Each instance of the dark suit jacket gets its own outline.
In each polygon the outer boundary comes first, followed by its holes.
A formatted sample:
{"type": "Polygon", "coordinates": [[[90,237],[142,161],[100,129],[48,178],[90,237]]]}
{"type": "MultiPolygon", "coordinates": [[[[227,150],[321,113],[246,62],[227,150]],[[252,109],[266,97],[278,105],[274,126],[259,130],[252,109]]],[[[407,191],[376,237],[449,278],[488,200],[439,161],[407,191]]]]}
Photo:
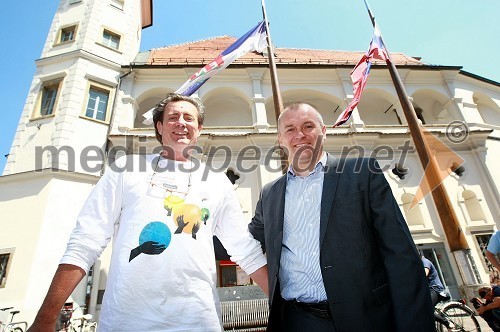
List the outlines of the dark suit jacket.
{"type": "MultiPolygon", "coordinates": [[[[320,225],[320,260],[322,276],[335,326],[338,332],[351,331],[389,332],[393,331],[410,332],[434,331],[434,320],[429,290],[422,263],[406,223],[394,198],[389,185],[374,159],[337,159],[328,154],[322,194],[320,225]]],[[[280,331],[279,317],[282,300],[279,287],[280,260],[282,245],[286,179],[285,175],[263,187],[249,231],[260,241],[267,256],[269,276],[270,310],[268,330],[280,331]]]]}

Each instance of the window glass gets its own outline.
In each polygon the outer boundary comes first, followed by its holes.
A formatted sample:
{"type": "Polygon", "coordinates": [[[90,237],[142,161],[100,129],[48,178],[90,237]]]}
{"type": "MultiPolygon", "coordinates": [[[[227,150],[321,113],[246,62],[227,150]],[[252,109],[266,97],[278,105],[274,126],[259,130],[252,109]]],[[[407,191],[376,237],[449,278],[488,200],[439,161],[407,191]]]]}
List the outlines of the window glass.
{"type": "Polygon", "coordinates": [[[51,115],[55,113],[58,101],[59,91],[61,85],[62,79],[54,80],[43,82],[42,83],[37,101],[34,109],[33,116],[35,118],[51,115]]]}
{"type": "Polygon", "coordinates": [[[96,119],[101,121],[105,121],[106,119],[107,106],[108,106],[109,91],[108,91],[94,87],[90,87],[89,94],[86,111],[85,116],[96,119]]]}
{"type": "Polygon", "coordinates": [[[476,240],[480,249],[482,256],[483,259],[488,268],[489,271],[493,271],[494,267],[488,259],[487,260],[486,254],[486,250],[490,239],[492,234],[477,234],[479,235],[475,235],[476,240]]]}
{"type": "Polygon", "coordinates": [[[69,26],[61,28],[57,37],[56,44],[66,43],[71,42],[75,40],[75,36],[77,25],[72,25],[74,26],[69,26]]]}
{"type": "Polygon", "coordinates": [[[222,266],[220,267],[221,271],[221,276],[222,280],[220,282],[222,287],[229,287],[237,285],[237,280],[236,267],[234,266],[222,266]]]}
{"type": "Polygon", "coordinates": [[[60,42],[62,43],[65,42],[73,41],[74,39],[75,28],[74,26],[72,27],[62,29],[61,34],[61,38],[60,42]]]}
{"type": "Polygon", "coordinates": [[[51,85],[49,86],[44,86],[42,89],[42,100],[40,106],[40,115],[42,116],[49,115],[53,113],[58,89],[58,85],[51,85]]]}
{"type": "Polygon", "coordinates": [[[0,254],[0,288],[5,287],[5,285],[7,277],[7,269],[11,253],[6,253],[4,254],[0,254]]]}
{"type": "Polygon", "coordinates": [[[103,45],[107,46],[114,49],[118,49],[119,48],[120,36],[116,34],[114,34],[106,30],[104,30],[103,35],[103,39],[102,41],[103,45]]]}

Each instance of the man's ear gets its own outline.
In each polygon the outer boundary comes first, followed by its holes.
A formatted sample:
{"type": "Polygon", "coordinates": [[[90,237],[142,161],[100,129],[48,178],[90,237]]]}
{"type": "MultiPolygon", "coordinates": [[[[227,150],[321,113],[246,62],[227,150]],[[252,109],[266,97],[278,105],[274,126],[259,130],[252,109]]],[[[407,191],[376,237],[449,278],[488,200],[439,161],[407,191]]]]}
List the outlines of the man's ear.
{"type": "Polygon", "coordinates": [[[199,131],[198,132],[197,138],[200,137],[202,129],[203,129],[203,126],[201,125],[199,125],[198,128],[199,131]]]}
{"type": "Polygon", "coordinates": [[[156,124],[156,128],[160,136],[162,135],[162,122],[160,121],[159,120],[156,124]]]}

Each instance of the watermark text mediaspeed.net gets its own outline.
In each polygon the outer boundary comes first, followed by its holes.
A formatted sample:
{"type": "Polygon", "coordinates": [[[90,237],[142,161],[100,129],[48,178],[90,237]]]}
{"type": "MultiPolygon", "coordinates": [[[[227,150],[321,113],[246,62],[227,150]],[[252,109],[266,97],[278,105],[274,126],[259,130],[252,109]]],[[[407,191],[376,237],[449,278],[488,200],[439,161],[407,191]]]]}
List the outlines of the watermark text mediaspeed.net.
{"type": "MultiPolygon", "coordinates": [[[[283,154],[288,155],[284,148],[277,146],[267,149],[254,145],[247,146],[236,153],[228,146],[211,146],[206,152],[200,146],[193,146],[185,149],[183,153],[186,157],[195,156],[189,166],[185,168],[186,172],[195,171],[204,162],[210,170],[217,172],[224,172],[229,168],[238,173],[250,173],[263,165],[268,172],[277,173],[282,171],[283,154]]],[[[40,170],[48,164],[53,170],[64,169],[70,171],[75,171],[78,162],[79,169],[91,173],[99,173],[106,164],[116,172],[131,171],[137,166],[141,172],[145,172],[156,163],[148,163],[144,157],[143,163],[125,163],[121,166],[113,162],[120,157],[126,155],[128,150],[125,146],[113,146],[106,154],[100,146],[87,146],[77,153],[72,146],[36,146],[35,151],[35,169],[40,170]]],[[[441,184],[453,169],[461,166],[464,160],[445,143],[426,130],[422,128],[425,140],[432,152],[431,159],[424,167],[424,172],[412,205],[413,206],[433,191],[436,186],[441,184]],[[431,162],[435,163],[434,169],[438,168],[438,181],[428,182],[431,162]]],[[[382,166],[377,165],[369,171],[376,173],[383,173],[394,167],[404,167],[408,154],[415,151],[410,139],[406,139],[402,144],[395,147],[388,145],[381,145],[369,150],[360,145],[343,146],[337,156],[341,160],[348,158],[375,158],[382,166]]],[[[470,133],[466,123],[459,121],[454,121],[447,126],[445,136],[450,144],[458,144],[464,142],[470,133]]],[[[303,153],[319,153],[310,146],[304,146],[296,151],[291,161],[295,170],[300,171],[312,170],[316,165],[300,165],[297,161],[303,153]]],[[[151,153],[158,154],[171,147],[157,146],[151,153]]],[[[145,146],[139,146],[138,155],[144,155],[148,154],[145,146]]],[[[339,162],[335,170],[337,172],[344,172],[343,163],[339,162]]],[[[359,172],[361,165],[361,161],[355,165],[354,172],[359,172]]],[[[323,138],[318,136],[317,147],[323,138]]],[[[180,170],[184,171],[181,165],[180,170]]]]}

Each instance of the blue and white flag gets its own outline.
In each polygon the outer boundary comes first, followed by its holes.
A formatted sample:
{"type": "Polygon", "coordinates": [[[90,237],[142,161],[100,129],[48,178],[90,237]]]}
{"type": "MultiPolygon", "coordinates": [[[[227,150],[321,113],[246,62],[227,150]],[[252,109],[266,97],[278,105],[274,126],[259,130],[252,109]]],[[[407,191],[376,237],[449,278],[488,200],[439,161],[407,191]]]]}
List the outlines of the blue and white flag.
{"type": "Polygon", "coordinates": [[[266,37],[266,30],[264,21],[259,23],[252,29],[226,49],[212,61],[190,77],[180,88],[176,90],[176,93],[189,96],[199,89],[208,79],[224,69],[235,60],[247,53],[255,51],[261,53],[262,53],[267,46],[266,37]]]}
{"type": "MultiPolygon", "coordinates": [[[[215,75],[224,69],[235,60],[249,52],[257,52],[262,53],[267,46],[266,36],[267,37],[265,24],[263,20],[236,41],[220,54],[217,57],[194,74],[178,89],[174,92],[184,95],[189,96],[195,92],[211,77],[215,75]]],[[[152,124],[153,108],[143,115],[147,119],[142,123],[147,124],[152,124]]]]}

